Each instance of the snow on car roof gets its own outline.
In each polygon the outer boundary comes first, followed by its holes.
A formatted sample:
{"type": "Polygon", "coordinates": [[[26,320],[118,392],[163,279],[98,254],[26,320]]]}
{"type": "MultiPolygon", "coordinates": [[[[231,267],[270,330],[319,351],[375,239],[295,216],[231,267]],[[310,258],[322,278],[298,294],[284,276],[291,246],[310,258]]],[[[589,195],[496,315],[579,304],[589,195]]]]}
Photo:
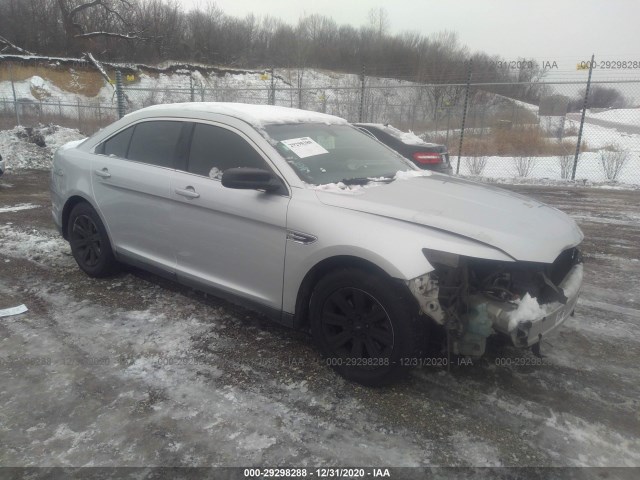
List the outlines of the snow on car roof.
{"type": "Polygon", "coordinates": [[[275,124],[306,123],[341,124],[347,124],[346,120],[332,115],[286,107],[267,105],[260,105],[240,103],[214,102],[195,102],[193,103],[181,103],[157,105],[138,110],[138,112],[152,112],[157,113],[161,111],[202,112],[228,115],[245,121],[255,126],[260,127],[264,125],[275,124]]]}
{"type": "Polygon", "coordinates": [[[394,127],[389,124],[367,123],[357,123],[362,126],[367,127],[367,126],[377,128],[385,132],[404,143],[408,145],[413,145],[420,146],[429,145],[431,146],[436,144],[427,142],[413,133],[412,131],[404,132],[394,127]]]}

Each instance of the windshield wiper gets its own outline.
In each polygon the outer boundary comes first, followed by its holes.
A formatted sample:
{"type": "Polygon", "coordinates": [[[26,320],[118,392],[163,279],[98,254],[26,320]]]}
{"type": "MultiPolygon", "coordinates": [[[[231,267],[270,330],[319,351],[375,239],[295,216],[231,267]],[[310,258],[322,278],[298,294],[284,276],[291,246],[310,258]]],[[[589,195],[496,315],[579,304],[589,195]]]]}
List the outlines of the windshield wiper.
{"type": "Polygon", "coordinates": [[[346,178],[339,181],[347,185],[364,185],[372,182],[381,183],[392,183],[395,179],[395,175],[386,175],[378,177],[364,177],[346,178]]]}

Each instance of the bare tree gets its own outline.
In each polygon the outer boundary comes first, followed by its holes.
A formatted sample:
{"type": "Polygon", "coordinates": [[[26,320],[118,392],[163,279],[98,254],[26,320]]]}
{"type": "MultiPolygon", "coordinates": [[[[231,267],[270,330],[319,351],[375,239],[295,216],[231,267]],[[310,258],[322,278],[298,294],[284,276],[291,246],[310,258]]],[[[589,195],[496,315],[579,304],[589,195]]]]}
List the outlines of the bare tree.
{"type": "Polygon", "coordinates": [[[123,40],[139,40],[143,38],[140,31],[135,31],[132,22],[134,6],[130,0],[95,0],[79,2],[75,0],[57,0],[67,41],[68,51],[77,55],[85,44],[82,40],[90,40],[96,38],[115,38],[123,40]],[[92,27],[88,32],[87,26],[92,27]]]}
{"type": "Polygon", "coordinates": [[[386,35],[388,31],[390,26],[390,22],[388,13],[385,8],[382,7],[378,8],[374,8],[370,9],[368,13],[369,25],[374,32],[378,39],[382,39],[386,35]]]}

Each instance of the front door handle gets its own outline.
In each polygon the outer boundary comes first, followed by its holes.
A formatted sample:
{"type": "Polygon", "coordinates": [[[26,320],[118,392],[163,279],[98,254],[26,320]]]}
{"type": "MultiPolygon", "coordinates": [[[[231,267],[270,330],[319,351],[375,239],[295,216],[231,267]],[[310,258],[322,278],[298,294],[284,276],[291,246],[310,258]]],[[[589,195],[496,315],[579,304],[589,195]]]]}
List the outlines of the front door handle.
{"type": "Polygon", "coordinates": [[[106,167],[100,170],[96,170],[95,173],[98,176],[102,178],[110,178],[111,176],[111,175],[106,167]]]}
{"type": "Polygon", "coordinates": [[[184,197],[192,199],[201,197],[200,196],[200,194],[195,191],[195,190],[192,186],[188,186],[183,189],[175,189],[175,193],[184,197]]]}

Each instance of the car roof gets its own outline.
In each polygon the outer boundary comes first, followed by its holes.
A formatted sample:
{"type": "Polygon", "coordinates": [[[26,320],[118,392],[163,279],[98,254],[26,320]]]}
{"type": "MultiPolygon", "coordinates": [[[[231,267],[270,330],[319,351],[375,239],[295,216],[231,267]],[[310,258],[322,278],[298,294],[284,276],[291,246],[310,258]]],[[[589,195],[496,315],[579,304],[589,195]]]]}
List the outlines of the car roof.
{"type": "Polygon", "coordinates": [[[178,114],[183,115],[191,113],[195,116],[199,114],[221,114],[237,118],[257,127],[274,124],[311,123],[336,124],[348,124],[346,120],[336,116],[304,110],[279,106],[224,102],[194,102],[190,103],[159,104],[132,112],[138,116],[149,117],[178,114]]]}
{"type": "Polygon", "coordinates": [[[433,146],[440,146],[438,144],[427,142],[410,131],[406,132],[398,129],[388,123],[384,124],[378,123],[356,123],[353,125],[367,129],[377,130],[386,134],[405,145],[421,147],[426,146],[432,147],[433,146]]]}

